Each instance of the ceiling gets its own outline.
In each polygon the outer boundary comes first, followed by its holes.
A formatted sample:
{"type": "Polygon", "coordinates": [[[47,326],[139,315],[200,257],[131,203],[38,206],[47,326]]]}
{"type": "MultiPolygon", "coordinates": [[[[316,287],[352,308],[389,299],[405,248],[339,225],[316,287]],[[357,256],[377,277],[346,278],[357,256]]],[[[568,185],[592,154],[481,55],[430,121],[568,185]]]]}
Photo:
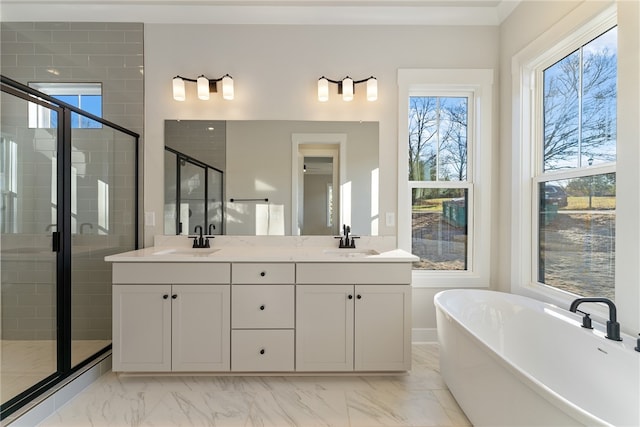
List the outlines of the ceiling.
{"type": "Polygon", "coordinates": [[[0,7],[0,20],[13,22],[26,21],[74,22],[78,21],[99,22],[187,23],[200,24],[272,24],[295,25],[499,25],[515,8],[522,0],[228,0],[2,0],[0,7]]]}

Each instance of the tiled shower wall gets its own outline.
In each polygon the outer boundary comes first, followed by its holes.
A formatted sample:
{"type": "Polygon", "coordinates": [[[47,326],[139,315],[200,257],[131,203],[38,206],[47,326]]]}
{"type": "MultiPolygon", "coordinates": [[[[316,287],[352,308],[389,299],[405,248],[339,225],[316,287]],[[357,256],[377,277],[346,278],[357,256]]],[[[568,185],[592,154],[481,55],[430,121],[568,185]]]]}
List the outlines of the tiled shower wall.
{"type": "Polygon", "coordinates": [[[143,23],[91,23],[1,22],[1,73],[6,76],[25,84],[29,82],[100,82],[103,87],[103,118],[142,135],[143,127],[143,23]]]}
{"type": "MultiPolygon", "coordinates": [[[[1,22],[0,27],[1,56],[0,73],[24,84],[32,82],[90,82],[102,84],[103,98],[103,118],[143,136],[143,25],[138,23],[83,23],[1,22]]],[[[11,254],[11,249],[18,252],[25,234],[4,235],[2,239],[3,262],[2,269],[2,308],[3,314],[2,339],[52,339],[55,335],[55,294],[51,284],[55,275],[50,254],[11,254]],[[48,261],[35,263],[37,257],[46,257],[48,261]]],[[[105,255],[130,249],[127,245],[135,220],[129,216],[124,218],[116,212],[119,228],[108,235],[97,235],[97,226],[92,229],[85,228],[86,235],[74,234],[73,319],[73,339],[111,339],[111,301],[110,266],[102,260],[105,255]],[[123,250],[117,249],[122,239],[123,250]]],[[[82,147],[82,130],[74,138],[74,149],[85,153],[87,169],[99,168],[106,164],[100,151],[100,138],[92,138],[88,147],[82,147]]],[[[77,192],[78,207],[91,206],[96,203],[96,193],[93,187],[81,188],[77,192]]],[[[132,174],[125,177],[117,177],[119,188],[132,187],[134,183],[132,174]]],[[[20,232],[41,234],[43,230],[24,230],[20,232]]],[[[89,219],[77,218],[79,222],[96,222],[89,219]]],[[[83,208],[82,213],[92,210],[83,208]]],[[[30,190],[23,188],[23,193],[30,190]]]]}

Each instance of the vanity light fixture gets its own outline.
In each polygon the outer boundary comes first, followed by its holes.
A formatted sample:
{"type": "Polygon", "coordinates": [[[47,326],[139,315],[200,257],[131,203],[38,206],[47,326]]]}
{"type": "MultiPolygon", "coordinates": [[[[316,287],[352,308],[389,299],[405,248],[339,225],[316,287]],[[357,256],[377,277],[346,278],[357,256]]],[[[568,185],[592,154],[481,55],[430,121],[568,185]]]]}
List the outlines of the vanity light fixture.
{"type": "Polygon", "coordinates": [[[338,85],[338,94],[342,95],[344,101],[350,101],[354,99],[355,85],[367,82],[366,83],[367,91],[367,101],[376,101],[378,96],[377,79],[372,76],[368,78],[360,80],[354,80],[348,76],[341,80],[335,80],[329,79],[323,76],[318,81],[318,100],[321,102],[326,102],[329,98],[329,82],[338,85]]]}
{"type": "Polygon", "coordinates": [[[225,100],[234,100],[234,85],[232,77],[228,74],[226,74],[222,77],[217,79],[210,79],[202,75],[195,79],[188,78],[178,75],[173,78],[173,98],[177,101],[184,101],[186,98],[185,82],[192,82],[197,84],[197,94],[199,99],[204,100],[209,100],[210,93],[214,93],[218,92],[218,82],[221,82],[222,90],[222,95],[225,100]]]}

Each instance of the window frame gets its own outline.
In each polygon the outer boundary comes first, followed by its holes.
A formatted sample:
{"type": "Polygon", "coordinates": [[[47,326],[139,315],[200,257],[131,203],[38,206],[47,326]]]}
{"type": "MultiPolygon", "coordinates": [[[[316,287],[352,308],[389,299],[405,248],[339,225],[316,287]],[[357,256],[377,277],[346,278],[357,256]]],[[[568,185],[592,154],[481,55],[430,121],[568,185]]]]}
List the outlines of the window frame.
{"type": "MultiPolygon", "coordinates": [[[[56,99],[60,96],[73,96],[77,98],[79,104],[75,107],[101,118],[103,118],[104,108],[104,101],[103,84],[99,82],[29,82],[28,85],[33,88],[56,99]],[[85,110],[82,105],[82,98],[88,96],[100,96],[100,114],[85,110]]],[[[28,113],[29,121],[29,128],[34,129],[51,129],[52,124],[51,113],[46,111],[40,106],[35,103],[29,103],[29,109],[28,113]]],[[[76,113],[71,114],[78,118],[78,126],[74,126],[72,116],[72,128],[88,130],[103,128],[102,123],[93,121],[97,125],[88,127],[82,126],[82,121],[76,113]]],[[[65,100],[59,100],[64,104],[65,100]]]]}
{"type": "Polygon", "coordinates": [[[411,229],[411,192],[413,188],[460,188],[468,190],[467,222],[468,226],[467,269],[463,271],[453,270],[412,270],[412,283],[413,287],[438,288],[469,287],[488,287],[490,280],[491,218],[491,168],[493,136],[492,112],[494,71],[490,69],[399,69],[398,73],[399,101],[398,150],[398,247],[411,253],[412,236],[411,229]],[[410,96],[463,96],[469,99],[468,114],[467,181],[408,181],[409,100],[410,96]]]}
{"type": "Polygon", "coordinates": [[[563,290],[538,281],[539,258],[537,254],[539,243],[539,217],[538,213],[539,183],[611,173],[616,173],[616,162],[608,162],[590,166],[544,171],[542,147],[544,143],[543,126],[543,74],[544,70],[618,24],[615,5],[577,23],[578,15],[566,17],[539,39],[512,58],[512,90],[515,98],[512,115],[512,159],[512,175],[514,179],[511,216],[511,237],[512,251],[511,288],[513,292],[552,302],[569,303],[576,296],[563,290]]]}

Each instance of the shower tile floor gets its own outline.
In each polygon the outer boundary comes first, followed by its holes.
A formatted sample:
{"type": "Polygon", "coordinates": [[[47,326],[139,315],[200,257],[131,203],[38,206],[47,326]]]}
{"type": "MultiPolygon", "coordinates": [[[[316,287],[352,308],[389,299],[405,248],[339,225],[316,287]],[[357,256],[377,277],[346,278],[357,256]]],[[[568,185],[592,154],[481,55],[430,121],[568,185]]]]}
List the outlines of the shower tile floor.
{"type": "Polygon", "coordinates": [[[471,425],[447,389],[439,373],[438,348],[437,344],[413,344],[413,370],[407,374],[382,376],[144,376],[105,374],[59,410],[41,423],[40,427],[107,426],[279,426],[351,426],[355,427],[428,426],[467,426],[471,425]]]}
{"type": "MultiPolygon", "coordinates": [[[[0,340],[0,401],[5,402],[14,397],[26,389],[50,375],[56,371],[56,341],[52,340],[0,340]]],[[[111,341],[99,340],[73,340],[72,345],[72,366],[73,366],[99,351],[111,343],[111,341]]]]}

